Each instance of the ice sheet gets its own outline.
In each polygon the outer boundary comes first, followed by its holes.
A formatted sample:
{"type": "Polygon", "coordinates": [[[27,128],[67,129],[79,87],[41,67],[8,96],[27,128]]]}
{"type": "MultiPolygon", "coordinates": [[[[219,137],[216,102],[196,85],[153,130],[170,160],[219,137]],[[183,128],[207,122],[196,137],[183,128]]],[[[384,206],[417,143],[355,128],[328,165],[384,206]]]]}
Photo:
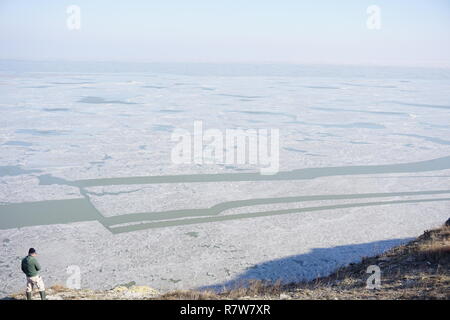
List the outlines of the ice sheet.
{"type": "MultiPolygon", "coordinates": [[[[450,167],[418,166],[414,163],[450,157],[450,76],[447,70],[400,70],[364,74],[325,68],[315,76],[310,68],[305,72],[237,72],[175,71],[109,72],[14,72],[4,73],[0,85],[0,146],[0,225],[14,225],[13,212],[32,212],[38,203],[68,200],[92,211],[94,218],[65,224],[35,224],[0,229],[1,256],[0,260],[1,294],[20,289],[24,283],[17,263],[29,247],[37,247],[44,267],[43,276],[50,283],[64,283],[69,275],[65,273],[67,265],[80,265],[83,287],[104,288],[131,281],[162,289],[231,285],[234,281],[254,277],[288,281],[309,279],[367,255],[385,250],[445,221],[450,208],[450,167]],[[170,139],[173,128],[192,130],[194,120],[202,120],[205,129],[280,128],[280,172],[319,168],[340,168],[405,164],[409,169],[405,171],[355,173],[296,179],[235,181],[110,184],[97,179],[149,177],[224,174],[231,177],[244,173],[259,173],[255,165],[177,165],[171,162],[170,154],[174,144],[170,139]],[[179,222],[113,232],[112,223],[145,223],[155,211],[165,218],[181,213],[191,219],[215,206],[222,207],[205,221],[179,222]],[[323,195],[352,196],[345,199],[314,199],[287,202],[286,197],[313,197],[323,195]],[[132,222],[128,217],[137,213],[146,214],[132,222]],[[269,215],[250,216],[256,212],[273,212],[269,215]],[[386,194],[375,198],[367,197],[370,193],[386,194]],[[241,200],[249,203],[240,206],[234,203],[241,200]]],[[[59,221],[78,221],[64,215],[59,221]]]]}

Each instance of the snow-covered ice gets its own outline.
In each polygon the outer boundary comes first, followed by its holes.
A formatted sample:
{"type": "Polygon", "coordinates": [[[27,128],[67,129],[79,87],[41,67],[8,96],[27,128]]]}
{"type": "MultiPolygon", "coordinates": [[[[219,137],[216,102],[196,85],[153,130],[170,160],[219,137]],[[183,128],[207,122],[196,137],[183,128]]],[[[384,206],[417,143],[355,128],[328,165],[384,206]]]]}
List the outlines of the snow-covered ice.
{"type": "Polygon", "coordinates": [[[19,261],[31,246],[40,252],[44,280],[48,283],[66,283],[68,265],[79,265],[82,273],[82,287],[107,288],[131,281],[163,290],[228,285],[245,278],[300,280],[327,274],[337,267],[392,247],[444,222],[450,213],[450,71],[433,69],[362,69],[322,67],[299,69],[291,73],[286,65],[278,71],[272,66],[243,70],[200,66],[146,69],[141,72],[67,71],[58,72],[3,70],[0,74],[0,247],[0,293],[11,292],[24,287],[19,261]],[[177,128],[191,130],[195,120],[202,120],[204,127],[222,130],[236,128],[278,128],[280,132],[280,174],[259,179],[259,168],[252,165],[178,165],[171,162],[171,132],[177,128]]]}

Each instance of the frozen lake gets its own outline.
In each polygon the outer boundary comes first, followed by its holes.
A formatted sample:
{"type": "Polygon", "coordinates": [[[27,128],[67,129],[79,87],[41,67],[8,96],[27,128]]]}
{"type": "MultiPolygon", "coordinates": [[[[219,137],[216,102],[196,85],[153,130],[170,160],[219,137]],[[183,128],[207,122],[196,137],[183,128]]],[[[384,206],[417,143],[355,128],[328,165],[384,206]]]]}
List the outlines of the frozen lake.
{"type": "Polygon", "coordinates": [[[48,65],[0,62],[0,246],[0,294],[21,289],[24,281],[18,264],[30,246],[38,249],[46,283],[66,283],[66,268],[72,264],[80,267],[83,287],[106,288],[131,281],[163,290],[227,285],[248,278],[294,281],[324,275],[342,265],[385,250],[418,235],[424,230],[442,224],[450,215],[450,69],[434,69],[225,65],[150,65],[98,64],[48,65]],[[202,120],[204,127],[218,130],[276,128],[280,130],[280,171],[273,175],[261,175],[257,166],[246,164],[174,164],[171,160],[171,132],[180,128],[192,131],[193,122],[202,120]]]}

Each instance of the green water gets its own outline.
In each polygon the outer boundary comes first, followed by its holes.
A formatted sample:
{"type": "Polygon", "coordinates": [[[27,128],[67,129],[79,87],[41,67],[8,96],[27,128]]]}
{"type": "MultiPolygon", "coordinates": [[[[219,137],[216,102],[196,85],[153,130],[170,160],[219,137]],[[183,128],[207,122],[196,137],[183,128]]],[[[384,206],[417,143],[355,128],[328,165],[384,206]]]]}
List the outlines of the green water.
{"type": "Polygon", "coordinates": [[[407,203],[412,203],[442,201],[450,201],[448,197],[429,199],[416,199],[368,202],[299,208],[227,215],[219,215],[227,210],[258,205],[294,203],[312,201],[333,200],[376,199],[374,198],[450,194],[450,190],[442,190],[403,192],[347,194],[300,196],[271,198],[260,198],[223,202],[208,208],[201,208],[127,214],[110,217],[105,217],[91,204],[88,193],[85,188],[95,186],[167,183],[210,182],[247,181],[275,181],[307,179],[329,176],[398,173],[414,173],[450,169],[450,156],[426,161],[386,165],[311,168],[288,171],[269,176],[256,173],[211,174],[158,176],[95,179],[70,181],[48,175],[39,175],[40,185],[46,185],[57,184],[74,186],[79,188],[83,198],[9,204],[0,206],[0,229],[6,229],[40,225],[61,224],[86,221],[97,221],[113,233],[131,232],[137,230],[240,219],[313,211],[407,203]]]}

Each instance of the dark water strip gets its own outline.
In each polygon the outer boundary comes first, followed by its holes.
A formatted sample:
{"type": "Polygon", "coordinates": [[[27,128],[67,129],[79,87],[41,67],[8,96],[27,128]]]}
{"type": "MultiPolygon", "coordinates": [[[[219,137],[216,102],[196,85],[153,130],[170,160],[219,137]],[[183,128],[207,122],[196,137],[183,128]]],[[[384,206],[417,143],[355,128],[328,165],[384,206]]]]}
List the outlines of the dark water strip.
{"type": "Polygon", "coordinates": [[[412,103],[400,101],[384,101],[384,102],[397,104],[400,105],[416,107],[424,108],[439,109],[445,109],[450,110],[450,106],[444,105],[425,104],[416,103],[412,103]]]}
{"type": "MultiPolygon", "coordinates": [[[[160,212],[140,213],[106,218],[92,205],[85,187],[103,185],[117,185],[165,183],[209,182],[244,181],[257,181],[311,179],[327,176],[368,174],[418,172],[450,169],[450,156],[426,161],[398,164],[363,166],[333,167],[300,169],[276,174],[271,176],[254,173],[216,174],[134,177],[126,178],[98,179],[71,181],[47,175],[38,176],[41,185],[59,184],[79,187],[83,199],[59,200],[0,205],[0,229],[6,229],[37,225],[58,224],[86,221],[98,221],[109,229],[124,232],[117,228],[109,228],[113,225],[149,220],[175,219],[196,216],[211,216],[209,217],[181,220],[185,222],[201,219],[209,219],[224,218],[216,216],[227,209],[260,204],[281,203],[304,201],[336,199],[347,199],[396,196],[450,193],[446,190],[399,193],[362,194],[352,195],[308,196],[277,198],[255,199],[225,202],[206,209],[189,209],[160,212]]],[[[179,220],[157,222],[169,226],[179,220]]],[[[147,223],[138,226],[145,225],[149,227],[156,227],[147,223]]],[[[241,215],[232,215],[238,218],[241,215]]],[[[135,228],[137,226],[126,226],[135,228]]]]}
{"type": "Polygon", "coordinates": [[[319,107],[310,107],[310,109],[318,110],[320,111],[339,112],[349,112],[358,113],[375,114],[386,115],[405,116],[409,116],[409,114],[407,113],[401,112],[397,112],[377,111],[371,111],[365,110],[349,109],[333,108],[319,107]]]}
{"type": "Polygon", "coordinates": [[[55,200],[35,202],[21,203],[5,205],[0,205],[0,229],[7,229],[31,226],[58,224],[65,224],[74,222],[97,221],[104,224],[104,217],[92,205],[88,199],[85,198],[81,199],[77,199],[55,200]]]}
{"type": "Polygon", "coordinates": [[[404,192],[382,193],[348,194],[336,195],[324,195],[298,196],[274,198],[265,198],[241,200],[224,202],[215,205],[209,208],[204,208],[186,209],[166,211],[128,214],[105,218],[105,222],[107,226],[111,226],[119,224],[142,221],[151,221],[177,219],[190,217],[209,216],[218,215],[223,212],[232,209],[258,205],[295,203],[300,202],[313,201],[336,200],[363,199],[386,197],[392,197],[407,196],[449,194],[450,190],[438,190],[434,191],[422,191],[404,192]]]}
{"type": "Polygon", "coordinates": [[[182,220],[166,221],[150,223],[144,223],[118,227],[113,227],[107,228],[114,234],[136,231],[140,230],[158,228],[205,223],[217,222],[242,219],[251,218],[272,216],[288,214],[294,213],[309,212],[325,210],[339,209],[374,206],[398,204],[431,202],[446,201],[450,201],[450,198],[436,198],[434,199],[402,200],[378,202],[359,203],[324,206],[279,210],[249,213],[223,216],[219,216],[188,219],[182,220]]]}
{"type": "MultiPolygon", "coordinates": [[[[383,197],[450,194],[450,190],[436,190],[434,191],[419,191],[407,192],[329,195],[297,196],[289,197],[252,199],[224,202],[213,206],[209,208],[176,210],[159,212],[153,212],[129,214],[111,217],[104,217],[91,203],[83,190],[82,194],[86,197],[81,199],[53,200],[47,201],[20,203],[5,205],[0,205],[0,229],[7,229],[41,225],[62,224],[77,222],[98,221],[112,232],[118,228],[113,225],[137,222],[165,220],[160,224],[168,223],[167,226],[171,226],[173,222],[192,221],[198,221],[194,219],[166,221],[172,219],[199,217],[212,218],[211,223],[221,213],[229,209],[268,204],[291,203],[309,201],[356,199],[365,199],[383,197]]],[[[285,210],[278,210],[272,212],[284,212],[285,210]]],[[[236,218],[243,215],[239,215],[231,215],[236,218]]],[[[145,226],[154,226],[146,223],[145,226]]],[[[287,209],[290,210],[300,210],[298,209],[287,209]]],[[[331,206],[326,206],[323,208],[328,208],[331,206]]],[[[158,223],[157,226],[162,227],[158,223]]],[[[386,202],[379,202],[382,204],[386,202]]]]}
{"type": "MultiPolygon", "coordinates": [[[[220,174],[203,174],[181,175],[151,176],[114,178],[92,179],[69,181],[65,184],[82,187],[142,184],[177,183],[211,182],[250,181],[278,181],[293,180],[312,179],[321,177],[372,174],[403,173],[412,173],[450,169],[450,156],[429,160],[416,162],[395,164],[379,165],[355,166],[311,168],[299,169],[290,171],[280,172],[273,175],[262,175],[259,173],[242,173],[220,174]]],[[[48,175],[40,183],[45,184],[46,180],[52,180],[48,175]]],[[[65,180],[59,179],[60,182],[65,180]]]]}
{"type": "Polygon", "coordinates": [[[445,145],[450,145],[450,141],[449,140],[445,140],[438,138],[426,136],[419,135],[413,134],[402,134],[398,133],[400,134],[394,134],[392,135],[403,136],[412,137],[420,139],[438,144],[445,145]]]}

